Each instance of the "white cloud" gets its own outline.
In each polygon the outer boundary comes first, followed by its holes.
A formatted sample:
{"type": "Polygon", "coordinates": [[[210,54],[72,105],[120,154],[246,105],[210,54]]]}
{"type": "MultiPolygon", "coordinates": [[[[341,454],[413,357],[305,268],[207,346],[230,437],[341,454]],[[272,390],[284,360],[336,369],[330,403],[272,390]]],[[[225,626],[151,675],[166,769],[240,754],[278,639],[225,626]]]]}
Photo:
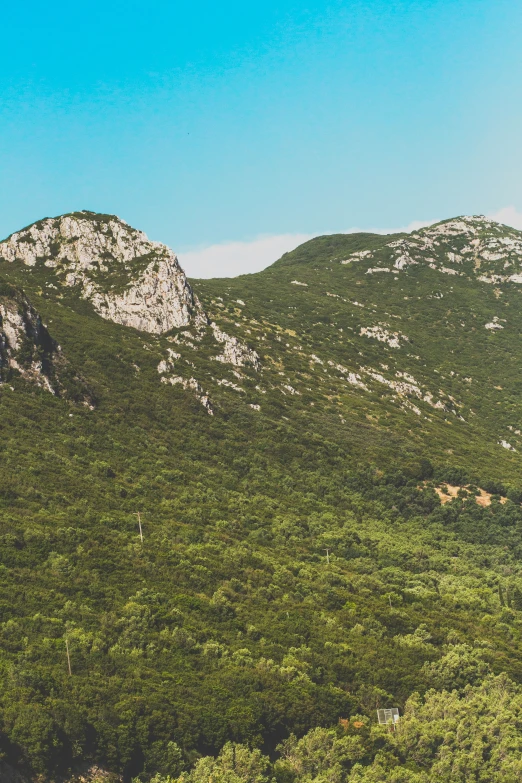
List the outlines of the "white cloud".
{"type": "MultiPolygon", "coordinates": [[[[227,277],[233,277],[238,275],[259,272],[279,259],[285,252],[289,252],[316,235],[310,234],[282,234],[284,235],[263,236],[251,241],[241,241],[218,244],[197,250],[191,250],[179,253],[178,257],[181,265],[189,277],[198,278],[227,277]]],[[[390,229],[364,229],[370,232],[384,234],[402,232],[411,232],[437,221],[422,222],[416,220],[405,227],[390,229]]],[[[353,228],[338,233],[353,233],[363,230],[358,228],[353,228]]]]}
{"type": "Polygon", "coordinates": [[[492,219],[503,224],[510,226],[517,229],[522,230],[522,212],[517,211],[514,206],[509,206],[503,208],[492,214],[487,216],[492,219]]]}
{"type": "Polygon", "coordinates": [[[285,234],[260,237],[252,241],[238,241],[212,245],[205,248],[179,253],[178,257],[181,265],[189,277],[203,278],[220,277],[231,277],[243,274],[258,272],[273,263],[285,253],[291,251],[314,236],[310,234],[285,234]]]}

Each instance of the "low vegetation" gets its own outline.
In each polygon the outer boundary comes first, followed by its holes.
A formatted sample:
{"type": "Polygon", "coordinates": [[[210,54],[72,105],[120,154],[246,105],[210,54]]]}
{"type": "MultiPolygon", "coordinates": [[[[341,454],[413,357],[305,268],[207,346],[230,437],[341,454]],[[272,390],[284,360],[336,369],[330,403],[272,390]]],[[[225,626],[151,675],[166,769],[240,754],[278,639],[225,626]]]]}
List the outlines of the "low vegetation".
{"type": "Polygon", "coordinates": [[[366,270],[382,262],[377,258],[341,264],[352,253],[383,248],[390,238],[357,235],[313,240],[258,275],[193,283],[210,320],[260,356],[259,367],[216,361],[223,349],[208,330],[182,329],[154,336],[103,320],[72,289],[48,287],[52,271],[2,262],[0,275],[25,292],[96,404],[57,397],[10,369],[0,387],[0,758],[28,776],[54,782],[89,765],[140,783],[298,783],[418,783],[519,780],[521,775],[522,485],[520,481],[519,288],[507,281],[498,297],[492,284],[413,265],[392,282],[366,270]],[[211,417],[191,388],[162,382],[157,366],[170,356],[180,377],[196,379],[213,404],[211,417]],[[360,332],[377,324],[407,337],[398,348],[360,332]],[[399,707],[401,716],[395,732],[377,724],[376,708],[399,707]],[[483,328],[495,317],[507,319],[503,331],[483,328]]]}

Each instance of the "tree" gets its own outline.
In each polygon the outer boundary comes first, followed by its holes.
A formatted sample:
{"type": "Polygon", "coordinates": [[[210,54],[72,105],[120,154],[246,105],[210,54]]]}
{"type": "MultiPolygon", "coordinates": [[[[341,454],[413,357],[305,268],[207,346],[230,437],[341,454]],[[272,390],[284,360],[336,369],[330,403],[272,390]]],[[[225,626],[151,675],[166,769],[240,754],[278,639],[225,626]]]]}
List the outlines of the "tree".
{"type": "Polygon", "coordinates": [[[479,651],[466,644],[451,645],[445,655],[437,661],[425,664],[423,670],[430,686],[442,690],[461,689],[469,684],[476,684],[483,680],[489,670],[488,664],[483,659],[479,651]]]}
{"type": "Polygon", "coordinates": [[[367,720],[356,718],[346,722],[344,730],[336,729],[314,728],[299,740],[293,735],[278,746],[281,756],[274,766],[277,779],[283,781],[295,781],[301,783],[343,783],[346,779],[353,762],[361,760],[367,753],[363,738],[367,720]]]}
{"type": "Polygon", "coordinates": [[[217,758],[209,757],[203,757],[196,764],[189,776],[179,779],[188,783],[228,783],[269,783],[270,779],[268,772],[270,765],[269,759],[258,750],[251,750],[244,745],[230,742],[223,747],[217,758]]]}

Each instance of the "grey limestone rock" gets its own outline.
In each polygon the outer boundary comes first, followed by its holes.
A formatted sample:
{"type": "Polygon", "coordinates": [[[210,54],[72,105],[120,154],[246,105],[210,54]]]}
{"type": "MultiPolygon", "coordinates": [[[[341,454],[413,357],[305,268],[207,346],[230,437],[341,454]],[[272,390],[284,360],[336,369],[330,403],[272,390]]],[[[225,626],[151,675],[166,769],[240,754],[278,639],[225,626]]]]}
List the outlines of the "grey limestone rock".
{"type": "Polygon", "coordinates": [[[18,261],[30,266],[41,264],[53,269],[60,284],[79,288],[82,297],[90,301],[103,318],[150,333],[160,334],[174,328],[205,322],[205,315],[184,274],[173,251],[162,243],[149,241],[144,233],[133,228],[117,217],[87,212],[80,212],[53,218],[46,218],[12,235],[0,243],[0,259],[10,262],[18,261]]]}
{"type": "Polygon", "coordinates": [[[85,384],[75,374],[63,354],[60,346],[52,337],[38,314],[22,291],[0,280],[0,384],[10,382],[15,376],[20,376],[26,381],[47,391],[56,396],[61,396],[92,406],[93,399],[85,384]]]}

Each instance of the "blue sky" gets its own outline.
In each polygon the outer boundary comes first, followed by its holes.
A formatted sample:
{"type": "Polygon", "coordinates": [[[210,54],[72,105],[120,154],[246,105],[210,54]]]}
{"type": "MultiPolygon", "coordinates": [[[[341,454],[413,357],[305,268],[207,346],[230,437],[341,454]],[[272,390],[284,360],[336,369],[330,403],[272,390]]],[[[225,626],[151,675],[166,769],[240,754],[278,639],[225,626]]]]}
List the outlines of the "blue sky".
{"type": "Polygon", "coordinates": [[[236,271],[251,269],[255,253],[275,254],[305,236],[352,229],[394,228],[464,213],[494,214],[509,206],[515,223],[522,211],[522,4],[513,0],[438,0],[411,2],[232,1],[168,2],[164,0],[46,4],[30,1],[2,8],[3,32],[0,50],[0,233],[1,237],[41,217],[83,208],[117,214],[180,252],[188,265],[202,259],[201,249],[214,248],[215,275],[226,262],[227,244],[237,255],[236,271]]]}

